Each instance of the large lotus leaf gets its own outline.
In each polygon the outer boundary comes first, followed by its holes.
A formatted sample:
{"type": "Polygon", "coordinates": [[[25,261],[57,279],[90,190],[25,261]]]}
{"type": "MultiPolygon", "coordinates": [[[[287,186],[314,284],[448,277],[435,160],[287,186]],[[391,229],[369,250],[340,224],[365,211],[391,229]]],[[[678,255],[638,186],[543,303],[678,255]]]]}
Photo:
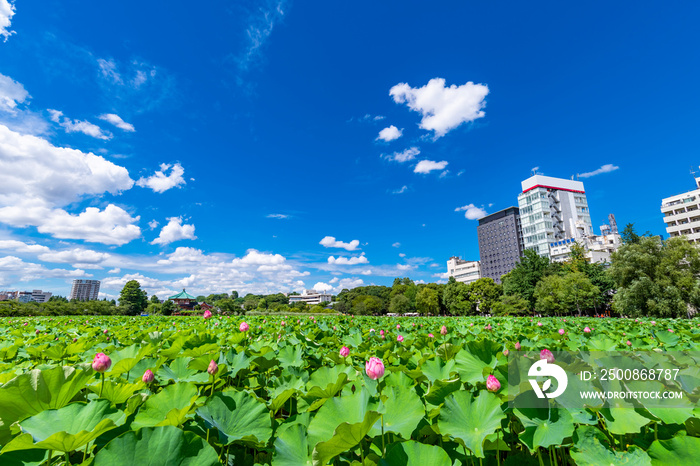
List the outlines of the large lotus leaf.
{"type": "Polygon", "coordinates": [[[108,376],[114,376],[129,372],[145,355],[151,353],[156,349],[151,345],[145,345],[143,346],[135,344],[109,354],[112,364],[110,370],[105,374],[108,376]]]}
{"type": "Polygon", "coordinates": [[[283,367],[301,367],[304,365],[303,352],[302,347],[299,345],[295,346],[286,346],[278,352],[277,357],[283,367]]]}
{"type": "Polygon", "coordinates": [[[447,396],[452,393],[461,389],[463,385],[459,377],[455,379],[446,381],[437,380],[432,384],[428,393],[424,397],[426,402],[436,406],[442,404],[447,396]]]}
{"type": "Polygon", "coordinates": [[[343,371],[343,366],[335,366],[333,367],[323,366],[311,374],[307,383],[308,392],[305,396],[313,398],[329,398],[335,396],[345,383],[347,376],[343,371]]]}
{"type": "Polygon", "coordinates": [[[700,457],[700,438],[678,435],[668,440],[657,440],[652,443],[647,452],[651,460],[652,465],[657,466],[678,465],[676,466],[697,464],[700,457]]]}
{"type": "Polygon", "coordinates": [[[208,426],[218,429],[221,441],[226,445],[239,441],[257,445],[266,443],[272,435],[271,420],[270,413],[264,403],[257,400],[252,394],[242,391],[225,390],[221,393],[217,393],[208,399],[204,406],[196,410],[197,414],[202,417],[208,426]]]}
{"type": "Polygon", "coordinates": [[[421,367],[422,373],[427,377],[430,382],[434,382],[436,380],[447,380],[451,378],[450,375],[455,369],[455,360],[450,360],[445,363],[441,358],[435,358],[424,363],[421,367]]]}
{"type": "Polygon", "coordinates": [[[141,380],[146,370],[150,370],[156,373],[156,369],[158,366],[158,359],[154,358],[145,358],[138,361],[131,369],[128,374],[127,381],[133,383],[141,380]]]}
{"type": "Polygon", "coordinates": [[[335,430],[342,423],[354,424],[361,423],[365,417],[366,412],[370,410],[370,397],[368,392],[363,389],[350,396],[334,397],[327,401],[318,411],[308,426],[308,439],[310,447],[315,447],[317,443],[327,441],[332,437],[335,430]]]}
{"type": "Polygon", "coordinates": [[[209,374],[189,367],[187,367],[192,358],[176,358],[171,362],[169,366],[161,366],[157,372],[157,377],[164,382],[171,380],[178,382],[187,382],[204,383],[209,380],[209,374]]]}
{"type": "Polygon", "coordinates": [[[69,452],[79,449],[102,434],[124,423],[125,417],[123,412],[110,407],[110,402],[106,400],[98,400],[87,403],[73,403],[57,410],[45,410],[19,423],[23,433],[16,437],[3,448],[3,452],[19,450],[42,449],[69,452]]]}
{"type": "Polygon", "coordinates": [[[236,376],[240,370],[249,368],[253,358],[249,358],[244,352],[235,353],[232,349],[223,356],[223,358],[229,366],[230,370],[229,374],[232,378],[236,376]]]}
{"type": "Polygon", "coordinates": [[[207,466],[220,464],[216,451],[200,437],[191,432],[186,432],[173,426],[161,426],[163,427],[147,428],[128,432],[114,439],[98,452],[95,458],[94,466],[207,466]]]}
{"type": "MultiPolygon", "coordinates": [[[[126,383],[119,383],[111,381],[105,381],[104,387],[102,391],[102,398],[109,400],[113,404],[120,404],[125,402],[137,391],[144,388],[146,386],[141,382],[132,384],[126,383]]],[[[99,394],[101,383],[97,383],[87,387],[94,393],[99,394]]]]}
{"type": "Polygon", "coordinates": [[[384,433],[389,432],[397,433],[405,439],[410,439],[413,431],[418,425],[425,415],[425,406],[413,388],[403,389],[395,387],[391,387],[383,392],[387,399],[378,406],[378,412],[383,415],[373,427],[370,433],[371,436],[381,435],[382,422],[383,422],[384,433]]]}
{"type": "Polygon", "coordinates": [[[492,356],[489,358],[485,356],[472,354],[468,348],[458,351],[455,357],[455,369],[460,376],[462,381],[474,384],[485,381],[485,374],[490,373],[498,361],[492,356]]]}
{"type": "Polygon", "coordinates": [[[322,466],[327,464],[332,458],[357,446],[360,442],[368,433],[376,421],[381,416],[376,412],[372,411],[368,411],[361,422],[352,424],[347,423],[343,423],[338,426],[334,432],[332,437],[327,441],[318,443],[315,447],[312,456],[314,466],[322,466]]]}
{"type": "Polygon", "coordinates": [[[185,420],[188,413],[198,396],[198,391],[196,386],[191,383],[178,383],[168,386],[156,394],[151,396],[138,411],[132,424],[132,429],[138,429],[144,427],[150,427],[170,425],[177,426],[181,425],[185,420]]]}
{"type": "Polygon", "coordinates": [[[471,450],[477,457],[484,458],[483,447],[484,438],[501,427],[501,420],[506,417],[501,407],[500,399],[491,393],[482,391],[478,397],[473,398],[470,392],[461,391],[452,394],[445,399],[444,405],[441,409],[438,424],[441,433],[454,438],[471,450]]]}
{"type": "Polygon", "coordinates": [[[215,343],[207,343],[209,344],[204,344],[183,350],[180,354],[180,356],[185,357],[197,358],[206,355],[211,354],[212,356],[216,356],[211,353],[217,353],[220,349],[219,345],[215,343]]]}
{"type": "Polygon", "coordinates": [[[303,390],[305,385],[302,379],[288,375],[286,376],[273,379],[273,387],[268,390],[269,400],[269,407],[272,412],[275,413],[286,403],[289,398],[299,391],[303,390]]]}
{"type": "Polygon", "coordinates": [[[618,342],[615,340],[611,339],[606,336],[598,335],[598,336],[588,339],[588,350],[591,351],[605,351],[603,352],[613,351],[617,348],[618,342]]]}
{"type": "Polygon", "coordinates": [[[85,371],[67,366],[42,370],[34,369],[11,380],[0,388],[0,444],[5,444],[11,439],[10,428],[11,424],[48,409],[56,409],[67,405],[76,394],[81,391],[94,375],[85,371]]]}
{"type": "Polygon", "coordinates": [[[451,461],[445,450],[437,446],[428,445],[413,441],[398,443],[394,443],[388,447],[386,458],[381,460],[379,464],[381,466],[451,466],[451,461]]]}
{"type": "MultiPolygon", "coordinates": [[[[636,446],[632,446],[626,451],[614,451],[609,448],[609,442],[604,433],[596,427],[588,426],[582,426],[577,429],[575,435],[577,440],[571,452],[571,456],[579,466],[592,466],[609,465],[622,466],[626,465],[633,466],[649,466],[652,464],[648,454],[636,446]]],[[[674,463],[677,464],[691,464],[689,463],[674,463]]]]}
{"type": "Polygon", "coordinates": [[[294,424],[282,430],[278,429],[276,439],[274,443],[275,454],[272,460],[272,466],[311,466],[313,463],[309,450],[305,427],[300,424],[294,424]]]}
{"type": "MultiPolygon", "coordinates": [[[[695,405],[686,397],[679,399],[663,399],[641,398],[638,400],[651,414],[660,419],[667,424],[683,424],[688,418],[692,417],[695,405]]],[[[632,381],[625,384],[631,391],[645,392],[648,391],[662,392],[667,391],[663,383],[656,381],[632,381]]]]}
{"type": "Polygon", "coordinates": [[[572,416],[566,409],[546,408],[533,408],[527,409],[524,408],[520,409],[516,409],[515,413],[522,423],[525,428],[524,432],[520,434],[520,439],[531,451],[535,451],[540,447],[546,448],[552,445],[561,445],[564,439],[572,435],[575,427],[572,416]]]}

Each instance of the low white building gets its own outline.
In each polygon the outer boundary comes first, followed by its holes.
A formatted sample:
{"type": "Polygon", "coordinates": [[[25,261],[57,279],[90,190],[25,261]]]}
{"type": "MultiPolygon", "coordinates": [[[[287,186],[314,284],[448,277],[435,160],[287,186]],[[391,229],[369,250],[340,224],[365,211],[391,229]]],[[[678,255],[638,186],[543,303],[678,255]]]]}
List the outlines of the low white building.
{"type": "Polygon", "coordinates": [[[467,261],[453,255],[447,262],[447,273],[448,277],[454,277],[457,281],[469,284],[481,278],[480,261],[467,261]]]}
{"type": "Polygon", "coordinates": [[[664,222],[666,225],[666,230],[670,237],[674,237],[685,236],[691,243],[697,243],[700,239],[700,177],[695,177],[695,184],[698,189],[662,199],[661,211],[664,215],[664,222]]]}
{"type": "Polygon", "coordinates": [[[318,292],[315,290],[303,290],[301,295],[288,295],[290,305],[299,302],[304,302],[309,305],[314,305],[332,301],[332,295],[327,293],[322,292],[318,292]]]}
{"type": "Polygon", "coordinates": [[[571,256],[571,248],[575,242],[585,250],[585,258],[592,263],[610,263],[612,253],[617,251],[622,244],[622,240],[619,234],[611,232],[608,226],[601,227],[601,235],[594,235],[576,239],[567,239],[549,244],[551,262],[563,262],[569,260],[571,256]]]}
{"type": "Polygon", "coordinates": [[[33,290],[31,293],[32,299],[34,302],[41,303],[48,302],[52,295],[52,293],[50,292],[44,292],[41,290],[33,290]]]}

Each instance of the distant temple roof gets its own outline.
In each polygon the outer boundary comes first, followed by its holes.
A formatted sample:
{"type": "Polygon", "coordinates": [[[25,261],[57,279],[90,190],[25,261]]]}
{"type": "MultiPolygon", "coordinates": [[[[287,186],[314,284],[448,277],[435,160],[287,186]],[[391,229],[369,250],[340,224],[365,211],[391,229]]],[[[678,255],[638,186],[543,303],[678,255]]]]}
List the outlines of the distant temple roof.
{"type": "Polygon", "coordinates": [[[175,295],[169,297],[168,299],[171,300],[186,300],[184,299],[192,300],[196,300],[196,298],[186,292],[184,288],[182,292],[175,295]]]}

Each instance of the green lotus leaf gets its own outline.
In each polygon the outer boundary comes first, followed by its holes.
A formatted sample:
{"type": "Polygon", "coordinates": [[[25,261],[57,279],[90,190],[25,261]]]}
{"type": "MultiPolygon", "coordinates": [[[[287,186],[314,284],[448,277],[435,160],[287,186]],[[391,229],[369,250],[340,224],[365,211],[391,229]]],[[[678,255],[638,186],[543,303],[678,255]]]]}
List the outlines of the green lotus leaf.
{"type": "Polygon", "coordinates": [[[468,392],[461,391],[452,394],[445,399],[444,405],[441,409],[438,424],[441,433],[457,440],[474,453],[476,457],[484,458],[483,443],[486,437],[501,427],[501,420],[506,417],[501,407],[500,399],[489,392],[481,391],[479,396],[475,398],[468,392]]]}
{"type": "Polygon", "coordinates": [[[130,431],[114,439],[98,452],[94,462],[94,466],[130,466],[137,465],[160,466],[211,466],[220,464],[216,451],[200,437],[191,432],[185,432],[173,426],[161,426],[163,427],[145,428],[135,431],[130,431]]]}
{"type": "Polygon", "coordinates": [[[523,408],[514,410],[516,414],[525,428],[525,431],[519,434],[520,439],[531,451],[535,451],[540,447],[547,448],[552,445],[561,445],[565,438],[571,437],[574,431],[575,425],[572,417],[567,410],[563,409],[549,408],[532,408],[528,409],[523,408]]]}
{"type": "Polygon", "coordinates": [[[428,379],[431,383],[437,380],[447,380],[451,378],[451,374],[455,369],[455,361],[451,360],[446,362],[439,358],[426,361],[421,367],[421,371],[428,379]]]}
{"type": "Polygon", "coordinates": [[[277,437],[274,443],[275,454],[272,460],[272,466],[311,466],[313,463],[309,450],[305,427],[300,424],[294,424],[281,431],[277,431],[277,437]]]}
{"type": "Polygon", "coordinates": [[[669,440],[657,440],[652,443],[647,452],[651,460],[651,464],[655,466],[678,465],[684,465],[697,464],[700,453],[700,438],[677,435],[669,440]]]}
{"type": "MultiPolygon", "coordinates": [[[[113,404],[120,404],[125,402],[137,391],[145,388],[145,385],[141,382],[132,384],[126,383],[121,383],[110,381],[105,381],[104,387],[102,391],[102,398],[109,400],[113,404]]],[[[94,393],[99,394],[101,383],[97,383],[87,387],[94,393]]]]}
{"type": "Polygon", "coordinates": [[[573,449],[571,451],[571,456],[579,466],[591,466],[610,465],[621,466],[625,465],[634,466],[649,466],[652,464],[649,455],[637,446],[632,446],[626,451],[614,451],[609,448],[609,442],[604,433],[596,427],[588,426],[582,426],[576,430],[575,436],[577,439],[573,449]]]}
{"type": "Polygon", "coordinates": [[[177,426],[181,425],[185,420],[187,415],[198,396],[198,391],[196,386],[191,383],[178,383],[168,386],[156,394],[149,397],[137,413],[132,424],[132,429],[138,429],[144,427],[150,427],[170,425],[177,426]]]}
{"type": "Polygon", "coordinates": [[[363,422],[365,415],[370,409],[370,398],[369,393],[363,389],[352,395],[332,398],[321,407],[311,421],[308,427],[308,439],[310,447],[315,447],[318,443],[326,441],[332,437],[335,430],[341,423],[355,424],[363,422]]]}
{"type": "Polygon", "coordinates": [[[164,365],[159,368],[157,372],[157,376],[159,380],[164,381],[172,380],[176,382],[183,382],[206,383],[209,379],[209,374],[205,372],[199,371],[188,366],[192,358],[176,358],[167,366],[164,365]]]}
{"type": "Polygon", "coordinates": [[[375,424],[370,432],[371,437],[381,435],[382,431],[382,424],[385,433],[390,432],[396,433],[407,440],[411,438],[411,434],[425,416],[425,406],[413,388],[404,389],[395,387],[391,387],[383,391],[383,397],[385,396],[387,400],[381,402],[377,410],[382,416],[375,424]]]}
{"type": "Polygon", "coordinates": [[[332,458],[357,446],[360,442],[368,433],[379,417],[380,419],[380,414],[374,411],[368,411],[361,422],[352,424],[346,423],[340,424],[335,430],[332,437],[327,441],[318,443],[315,447],[312,456],[314,466],[322,466],[327,464],[332,458]]]}
{"type": "Polygon", "coordinates": [[[446,452],[441,448],[437,446],[428,445],[413,441],[406,441],[408,442],[396,443],[389,446],[387,450],[387,454],[385,459],[380,460],[379,465],[384,466],[451,466],[452,462],[446,452]]]}
{"type": "Polygon", "coordinates": [[[196,413],[203,419],[208,426],[218,429],[221,441],[226,445],[236,442],[249,443],[255,445],[265,444],[272,435],[271,420],[269,412],[265,404],[255,398],[252,394],[242,391],[226,390],[221,393],[216,393],[206,401],[203,407],[197,409],[196,413]]]}

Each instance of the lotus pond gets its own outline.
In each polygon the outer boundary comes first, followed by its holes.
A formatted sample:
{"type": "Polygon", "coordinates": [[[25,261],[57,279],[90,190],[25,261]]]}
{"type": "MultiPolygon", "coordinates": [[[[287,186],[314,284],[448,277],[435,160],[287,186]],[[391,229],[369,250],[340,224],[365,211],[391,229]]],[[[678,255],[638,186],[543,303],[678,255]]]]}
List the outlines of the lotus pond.
{"type": "Polygon", "coordinates": [[[191,465],[413,465],[639,465],[698,464],[700,456],[700,411],[698,407],[700,364],[685,364],[682,381],[693,393],[684,407],[661,411],[638,401],[628,407],[594,406],[579,410],[553,408],[546,411],[508,408],[508,351],[588,351],[700,351],[700,326],[696,321],[572,318],[512,318],[262,317],[77,317],[0,318],[0,464],[191,465]]]}

